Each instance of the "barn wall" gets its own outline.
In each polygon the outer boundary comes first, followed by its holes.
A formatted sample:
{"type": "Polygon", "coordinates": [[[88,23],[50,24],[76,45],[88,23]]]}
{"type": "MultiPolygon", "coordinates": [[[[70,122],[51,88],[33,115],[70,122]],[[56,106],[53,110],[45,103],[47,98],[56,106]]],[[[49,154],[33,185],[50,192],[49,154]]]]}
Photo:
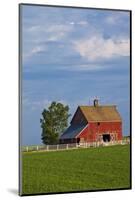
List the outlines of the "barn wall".
{"type": "Polygon", "coordinates": [[[77,139],[75,138],[69,138],[67,139],[60,139],[59,142],[61,144],[65,144],[76,143],[77,141],[77,139]]]}
{"type": "Polygon", "coordinates": [[[86,125],[86,129],[85,127],[77,137],[78,138],[80,138],[80,142],[90,141],[89,140],[89,134],[90,136],[89,131],[89,123],[87,127],[86,125]]]}
{"type": "Polygon", "coordinates": [[[100,140],[100,136],[105,133],[108,133],[109,132],[111,136],[112,140],[121,140],[122,138],[122,123],[120,122],[98,122],[100,123],[95,122],[91,122],[86,129],[84,129],[80,135],[77,136],[81,138],[81,141],[84,141],[82,140],[89,142],[97,141],[97,139],[100,140]]]}

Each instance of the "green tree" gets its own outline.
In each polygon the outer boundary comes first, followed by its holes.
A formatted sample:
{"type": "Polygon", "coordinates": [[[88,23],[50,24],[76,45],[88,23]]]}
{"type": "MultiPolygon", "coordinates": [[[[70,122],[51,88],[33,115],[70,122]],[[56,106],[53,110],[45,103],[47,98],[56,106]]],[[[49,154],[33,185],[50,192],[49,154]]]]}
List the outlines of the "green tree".
{"type": "Polygon", "coordinates": [[[68,125],[68,119],[70,116],[69,111],[69,107],[66,105],[65,107],[62,103],[52,102],[48,109],[44,109],[42,113],[42,118],[40,120],[42,131],[41,138],[43,143],[46,144],[54,144],[58,143],[59,136],[60,136],[68,125]]]}

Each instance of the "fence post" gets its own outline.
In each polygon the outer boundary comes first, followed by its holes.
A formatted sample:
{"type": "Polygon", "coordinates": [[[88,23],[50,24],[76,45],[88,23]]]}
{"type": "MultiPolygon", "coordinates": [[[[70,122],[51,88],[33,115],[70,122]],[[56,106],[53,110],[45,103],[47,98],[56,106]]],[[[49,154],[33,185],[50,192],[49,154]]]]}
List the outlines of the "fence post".
{"type": "Polygon", "coordinates": [[[57,143],[57,151],[59,149],[59,145],[57,143]]]}
{"type": "Polygon", "coordinates": [[[68,149],[68,145],[67,143],[66,149],[68,149]]]}
{"type": "Polygon", "coordinates": [[[26,150],[28,153],[28,147],[27,145],[26,150]]]}
{"type": "Polygon", "coordinates": [[[47,144],[46,148],[47,152],[49,148],[47,144]]]}
{"type": "Polygon", "coordinates": [[[38,150],[38,145],[37,147],[37,152],[38,150]]]}

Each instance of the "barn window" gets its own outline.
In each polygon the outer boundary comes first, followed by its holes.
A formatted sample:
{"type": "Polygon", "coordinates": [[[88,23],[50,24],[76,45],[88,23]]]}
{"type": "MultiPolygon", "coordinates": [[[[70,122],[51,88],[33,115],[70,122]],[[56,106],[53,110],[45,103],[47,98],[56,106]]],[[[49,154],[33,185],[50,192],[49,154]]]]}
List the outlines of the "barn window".
{"type": "Polygon", "coordinates": [[[99,127],[100,123],[100,122],[98,122],[97,124],[99,127]]]}

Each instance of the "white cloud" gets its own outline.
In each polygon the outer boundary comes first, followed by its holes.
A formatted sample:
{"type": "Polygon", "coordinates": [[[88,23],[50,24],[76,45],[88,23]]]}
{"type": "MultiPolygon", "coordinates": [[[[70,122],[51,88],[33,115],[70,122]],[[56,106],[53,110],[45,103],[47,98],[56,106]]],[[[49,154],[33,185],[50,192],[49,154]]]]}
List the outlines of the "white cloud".
{"type": "Polygon", "coordinates": [[[24,97],[22,102],[24,107],[27,109],[30,108],[28,109],[35,110],[40,110],[44,108],[49,106],[51,103],[51,101],[47,99],[39,100],[31,100],[28,98],[24,97]]]}
{"type": "Polygon", "coordinates": [[[48,26],[47,27],[39,25],[35,25],[28,28],[26,29],[24,26],[24,33],[23,38],[24,36],[23,45],[23,61],[26,61],[33,56],[37,55],[36,54],[47,50],[47,46],[41,44],[49,41],[53,42],[57,41],[61,41],[62,39],[66,38],[66,37],[71,30],[72,32],[73,27],[68,24],[52,24],[48,26]]]}
{"type": "Polygon", "coordinates": [[[44,108],[48,107],[51,103],[52,102],[47,99],[44,100],[38,101],[33,101],[31,104],[31,109],[34,110],[42,110],[44,108]]]}
{"type": "Polygon", "coordinates": [[[31,52],[33,54],[35,54],[45,50],[46,49],[42,46],[37,46],[33,48],[31,52]]]}
{"type": "Polygon", "coordinates": [[[73,29],[73,27],[68,24],[69,25],[65,24],[66,25],[60,24],[57,24],[49,26],[46,30],[47,38],[48,41],[57,41],[65,38],[73,29]]]}
{"type": "Polygon", "coordinates": [[[128,17],[129,13],[125,12],[121,12],[115,13],[117,12],[114,13],[109,15],[105,18],[105,22],[111,25],[118,25],[120,23],[124,23],[124,18],[127,17],[128,17]]]}
{"type": "Polygon", "coordinates": [[[74,44],[74,49],[83,57],[91,61],[93,61],[103,59],[108,59],[123,56],[129,56],[130,50],[130,44],[129,39],[125,39],[121,38],[117,39],[112,38],[106,39],[102,37],[104,36],[98,35],[96,36],[94,36],[87,39],[84,39],[73,42],[74,44]]]}
{"type": "Polygon", "coordinates": [[[86,21],[81,21],[76,24],[78,24],[84,26],[88,24],[88,22],[86,21]]]}
{"type": "Polygon", "coordinates": [[[66,32],[64,33],[69,32],[70,32],[72,28],[70,27],[72,26],[60,24],[56,24],[54,25],[49,26],[46,30],[46,32],[53,33],[53,34],[55,33],[64,32],[62,33],[66,32]]]}
{"type": "Polygon", "coordinates": [[[101,64],[103,65],[96,64],[90,63],[88,64],[76,64],[72,65],[72,67],[68,65],[63,67],[64,66],[59,67],[59,69],[69,71],[92,71],[95,70],[93,71],[98,70],[102,70],[106,68],[108,68],[108,66],[106,65],[101,64]]]}
{"type": "Polygon", "coordinates": [[[32,32],[33,34],[34,31],[38,32],[36,31],[41,31],[41,26],[37,25],[33,25],[35,26],[31,26],[24,31],[28,32],[32,32]]]}
{"type": "Polygon", "coordinates": [[[116,23],[117,23],[117,17],[113,16],[108,16],[105,20],[107,23],[112,25],[116,23]]]}
{"type": "Polygon", "coordinates": [[[80,25],[84,26],[88,24],[88,22],[87,21],[83,21],[73,22],[73,21],[68,24],[73,25],[80,25]]]}
{"type": "Polygon", "coordinates": [[[50,34],[47,39],[47,41],[55,41],[53,42],[58,41],[64,38],[66,35],[64,32],[60,32],[58,33],[50,34]]]}
{"type": "Polygon", "coordinates": [[[47,47],[43,46],[34,46],[33,48],[28,50],[28,51],[23,54],[23,59],[24,61],[29,58],[37,54],[38,53],[42,52],[47,50],[47,47]]]}
{"type": "MultiPolygon", "coordinates": [[[[68,32],[73,28],[67,24],[50,24],[45,26],[42,24],[40,25],[35,25],[30,27],[24,30],[28,33],[31,33],[36,35],[36,33],[42,33],[40,32],[45,33],[53,33],[53,34],[57,32],[57,33],[61,31],[64,32],[68,32]]],[[[75,22],[70,22],[73,23],[75,22]]]]}
{"type": "Polygon", "coordinates": [[[71,22],[68,24],[73,25],[75,24],[75,22],[71,22]]]}
{"type": "Polygon", "coordinates": [[[47,25],[35,25],[30,27],[26,29],[24,29],[24,32],[28,38],[29,35],[30,42],[33,37],[35,42],[35,40],[40,41],[46,41],[51,40],[56,41],[61,39],[65,37],[66,35],[67,37],[67,34],[73,30],[73,27],[68,24],[51,24],[47,25]]]}
{"type": "MultiPolygon", "coordinates": [[[[27,109],[29,108],[30,109],[34,111],[35,110],[37,110],[42,111],[45,107],[47,109],[51,104],[53,100],[44,99],[40,100],[31,100],[25,97],[24,98],[22,102],[23,106],[27,109]]],[[[62,100],[58,100],[56,101],[65,105],[69,105],[68,104],[65,100],[61,99],[62,100]]]]}

